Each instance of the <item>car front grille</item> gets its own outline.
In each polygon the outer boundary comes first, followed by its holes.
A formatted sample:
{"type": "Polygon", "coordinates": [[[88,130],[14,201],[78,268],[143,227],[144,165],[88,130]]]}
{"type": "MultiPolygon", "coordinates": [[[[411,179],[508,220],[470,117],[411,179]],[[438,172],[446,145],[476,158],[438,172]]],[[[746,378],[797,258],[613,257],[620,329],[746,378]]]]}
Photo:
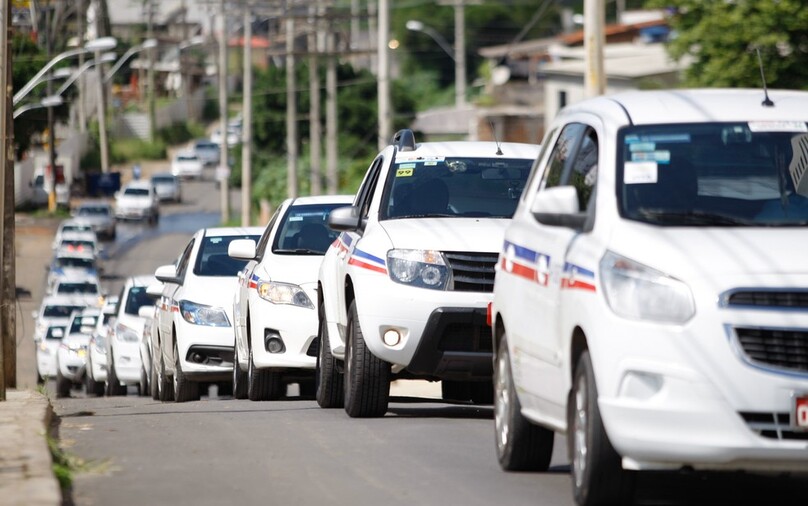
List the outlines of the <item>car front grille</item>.
{"type": "Polygon", "coordinates": [[[808,332],[801,330],[757,328],[735,328],[735,334],[744,353],[752,363],[789,371],[808,372],[808,332]]]}
{"type": "Polygon", "coordinates": [[[762,437],[770,439],[785,440],[808,440],[808,432],[795,430],[790,424],[790,418],[789,413],[747,412],[739,412],[740,416],[744,419],[750,429],[762,437]]]}
{"type": "Polygon", "coordinates": [[[728,307],[758,307],[762,308],[803,309],[808,308],[808,290],[740,290],[729,293],[725,300],[728,307]]]}
{"type": "Polygon", "coordinates": [[[495,268],[498,258],[498,253],[452,252],[444,252],[444,256],[447,260],[452,274],[453,283],[448,289],[453,291],[474,292],[493,292],[494,284],[495,268]]]}
{"type": "Polygon", "coordinates": [[[458,322],[454,322],[447,325],[439,342],[438,349],[442,351],[459,352],[479,352],[491,353],[493,349],[493,344],[491,327],[475,325],[471,323],[458,322]]]}

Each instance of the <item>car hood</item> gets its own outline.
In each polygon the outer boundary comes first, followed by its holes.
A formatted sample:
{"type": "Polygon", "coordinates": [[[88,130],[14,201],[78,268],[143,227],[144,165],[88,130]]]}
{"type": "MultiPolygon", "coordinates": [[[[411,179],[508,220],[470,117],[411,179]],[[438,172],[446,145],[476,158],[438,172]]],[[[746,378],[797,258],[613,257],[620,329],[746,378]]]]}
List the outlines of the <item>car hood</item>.
{"type": "Polygon", "coordinates": [[[211,276],[199,277],[191,275],[186,277],[185,283],[183,287],[183,294],[182,299],[188,300],[193,302],[210,306],[224,308],[227,315],[232,323],[232,309],[235,292],[238,285],[236,276],[211,276]]]}
{"type": "Polygon", "coordinates": [[[403,249],[414,249],[450,251],[488,252],[497,253],[501,248],[505,230],[511,220],[502,218],[419,218],[417,219],[401,219],[387,220],[380,222],[381,226],[387,233],[392,243],[392,248],[403,249]]]}
{"type": "Polygon", "coordinates": [[[796,282],[794,277],[799,276],[804,280],[808,273],[808,264],[805,260],[805,253],[808,249],[808,234],[798,228],[711,227],[707,228],[659,227],[636,223],[624,223],[615,228],[609,240],[612,251],[686,281],[721,285],[742,279],[744,283],[791,286],[796,282]]]}
{"type": "Polygon", "coordinates": [[[300,285],[317,282],[319,267],[322,262],[323,255],[273,255],[268,262],[263,262],[256,268],[255,273],[261,280],[270,280],[300,285]]]}
{"type": "Polygon", "coordinates": [[[120,196],[116,199],[116,203],[118,206],[129,207],[149,207],[151,204],[151,198],[147,197],[137,196],[120,196]]]}
{"type": "Polygon", "coordinates": [[[89,344],[90,336],[89,334],[73,333],[69,334],[62,339],[62,343],[66,344],[70,346],[85,346],[89,344]]]}

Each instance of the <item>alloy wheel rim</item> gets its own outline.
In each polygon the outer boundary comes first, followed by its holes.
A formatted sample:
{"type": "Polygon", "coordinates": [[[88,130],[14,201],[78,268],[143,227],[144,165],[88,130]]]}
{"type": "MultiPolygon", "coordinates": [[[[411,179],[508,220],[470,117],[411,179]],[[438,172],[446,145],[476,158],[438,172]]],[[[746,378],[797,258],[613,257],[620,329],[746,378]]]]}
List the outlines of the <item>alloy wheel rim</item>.
{"type": "Polygon", "coordinates": [[[586,436],[589,422],[586,407],[588,393],[584,375],[580,375],[577,381],[577,387],[574,396],[575,401],[573,418],[574,430],[573,436],[574,440],[573,471],[576,487],[580,488],[582,484],[584,475],[587,469],[588,445],[586,436]]]}
{"type": "Polygon", "coordinates": [[[497,447],[501,456],[508,443],[511,429],[508,415],[512,400],[510,397],[510,378],[507,372],[508,359],[506,354],[500,354],[497,361],[497,365],[495,387],[495,427],[497,435],[497,447]]]}

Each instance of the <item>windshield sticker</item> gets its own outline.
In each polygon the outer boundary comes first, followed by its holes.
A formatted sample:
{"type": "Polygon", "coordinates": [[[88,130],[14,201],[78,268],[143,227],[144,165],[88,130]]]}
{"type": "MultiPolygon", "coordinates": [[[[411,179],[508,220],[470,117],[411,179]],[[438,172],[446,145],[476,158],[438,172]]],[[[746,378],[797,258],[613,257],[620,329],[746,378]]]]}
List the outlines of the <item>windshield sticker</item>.
{"type": "Polygon", "coordinates": [[[640,135],[627,135],[625,139],[626,144],[643,143],[687,143],[691,142],[691,138],[690,134],[662,134],[640,135]]]}
{"type": "Polygon", "coordinates": [[[626,162],[624,165],[624,184],[652,184],[657,183],[658,169],[658,163],[651,161],[644,161],[642,162],[626,162]]]}
{"type": "Polygon", "coordinates": [[[410,168],[406,169],[398,169],[396,172],[396,177],[409,177],[413,175],[414,171],[414,169],[410,168]]]}
{"type": "Polygon", "coordinates": [[[635,152],[631,154],[631,160],[635,162],[653,161],[659,163],[666,164],[670,162],[670,151],[666,150],[658,150],[660,151],[642,152],[635,152]]]}
{"type": "Polygon", "coordinates": [[[301,216],[290,216],[288,220],[288,221],[292,222],[303,221],[303,217],[301,216]]]}
{"type": "Polygon", "coordinates": [[[423,164],[426,166],[437,166],[438,164],[438,162],[434,161],[428,161],[423,164]]]}
{"type": "Polygon", "coordinates": [[[654,151],[656,146],[654,142],[637,142],[629,144],[629,150],[632,152],[638,152],[642,151],[645,152],[650,151],[654,151]]]}
{"type": "Polygon", "coordinates": [[[808,132],[808,126],[805,122],[793,121],[756,121],[754,122],[749,122],[748,125],[749,129],[753,132],[808,132]]]}
{"type": "Polygon", "coordinates": [[[210,237],[212,238],[208,238],[210,243],[213,244],[217,244],[221,242],[223,238],[219,237],[210,237]]]}

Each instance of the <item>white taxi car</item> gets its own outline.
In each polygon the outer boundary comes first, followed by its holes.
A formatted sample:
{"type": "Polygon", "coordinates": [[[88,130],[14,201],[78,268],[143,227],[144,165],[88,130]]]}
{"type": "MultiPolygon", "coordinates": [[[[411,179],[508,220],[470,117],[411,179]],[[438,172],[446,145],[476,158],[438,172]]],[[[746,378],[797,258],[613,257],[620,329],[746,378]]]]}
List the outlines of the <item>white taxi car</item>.
{"type": "Polygon", "coordinates": [[[282,395],[287,383],[298,382],[302,394],[313,392],[317,345],[318,324],[315,304],[318,271],[324,253],[336,238],[337,233],[328,228],[326,221],[331,209],[352,205],[353,196],[317,196],[288,199],[283,202],[267,226],[257,245],[253,240],[239,240],[231,242],[228,251],[231,257],[246,260],[247,264],[238,276],[238,284],[233,305],[235,349],[233,376],[234,397],[255,400],[276,399],[282,395]]]}
{"type": "Polygon", "coordinates": [[[68,319],[64,319],[64,321],[54,321],[49,323],[42,339],[36,343],[36,360],[37,384],[44,384],[46,379],[56,377],[56,355],[61,340],[64,336],[65,329],[68,319]]]}
{"type": "Polygon", "coordinates": [[[317,399],[321,408],[343,406],[351,417],[381,416],[387,411],[390,381],[395,377],[441,380],[444,399],[488,403],[492,402],[491,330],[486,324],[486,307],[492,296],[495,265],[502,238],[539,149],[537,145],[487,142],[431,142],[416,144],[412,131],[404,130],[374,159],[351,206],[331,211],[328,226],[343,232],[325,255],[319,274],[321,343],[317,371],[317,399]],[[344,362],[344,376],[335,360],[344,362]]]}
{"type": "Polygon", "coordinates": [[[808,250],[808,92],[770,91],[771,106],[762,90],[712,90],[633,92],[586,100],[563,109],[548,131],[542,153],[504,239],[496,281],[492,313],[495,344],[495,418],[497,454],[503,469],[544,469],[549,464],[554,430],[567,434],[577,504],[625,504],[632,492],[633,471],[680,469],[713,470],[808,471],[808,274],[804,252],[808,250]]]}
{"type": "Polygon", "coordinates": [[[153,360],[153,367],[157,367],[158,389],[160,400],[182,402],[200,399],[200,382],[223,382],[229,385],[232,378],[233,356],[233,298],[237,285],[237,275],[247,262],[228,257],[228,246],[233,240],[246,239],[257,241],[263,231],[263,227],[228,227],[202,229],[196,233],[181,254],[176,264],[160,266],[155,272],[155,277],[164,284],[157,312],[159,353],[153,360]]]}
{"type": "Polygon", "coordinates": [[[115,310],[117,306],[117,296],[111,296],[106,299],[102,310],[88,344],[88,349],[85,379],[85,390],[88,395],[104,396],[105,391],[105,384],[107,376],[107,344],[115,319],[115,310]]]}
{"type": "Polygon", "coordinates": [[[118,303],[115,310],[115,319],[110,336],[107,340],[107,361],[106,396],[127,395],[127,385],[138,385],[140,395],[147,395],[147,374],[141,359],[140,347],[143,338],[145,319],[139,315],[139,309],[143,306],[151,306],[153,301],[146,292],[146,287],[156,282],[154,276],[150,275],[131,276],[126,279],[118,297],[118,303]]]}
{"type": "Polygon", "coordinates": [[[80,275],[75,277],[70,277],[56,280],[53,285],[52,294],[58,296],[71,297],[78,301],[85,306],[93,306],[98,307],[103,304],[103,292],[97,277],[89,275],[80,275]]]}
{"type": "Polygon", "coordinates": [[[62,398],[70,396],[70,390],[74,387],[80,387],[83,383],[85,371],[89,339],[95,328],[98,318],[102,315],[99,308],[86,308],[72,314],[71,318],[65,329],[65,334],[61,341],[56,356],[56,389],[57,397],[62,398]]]}

